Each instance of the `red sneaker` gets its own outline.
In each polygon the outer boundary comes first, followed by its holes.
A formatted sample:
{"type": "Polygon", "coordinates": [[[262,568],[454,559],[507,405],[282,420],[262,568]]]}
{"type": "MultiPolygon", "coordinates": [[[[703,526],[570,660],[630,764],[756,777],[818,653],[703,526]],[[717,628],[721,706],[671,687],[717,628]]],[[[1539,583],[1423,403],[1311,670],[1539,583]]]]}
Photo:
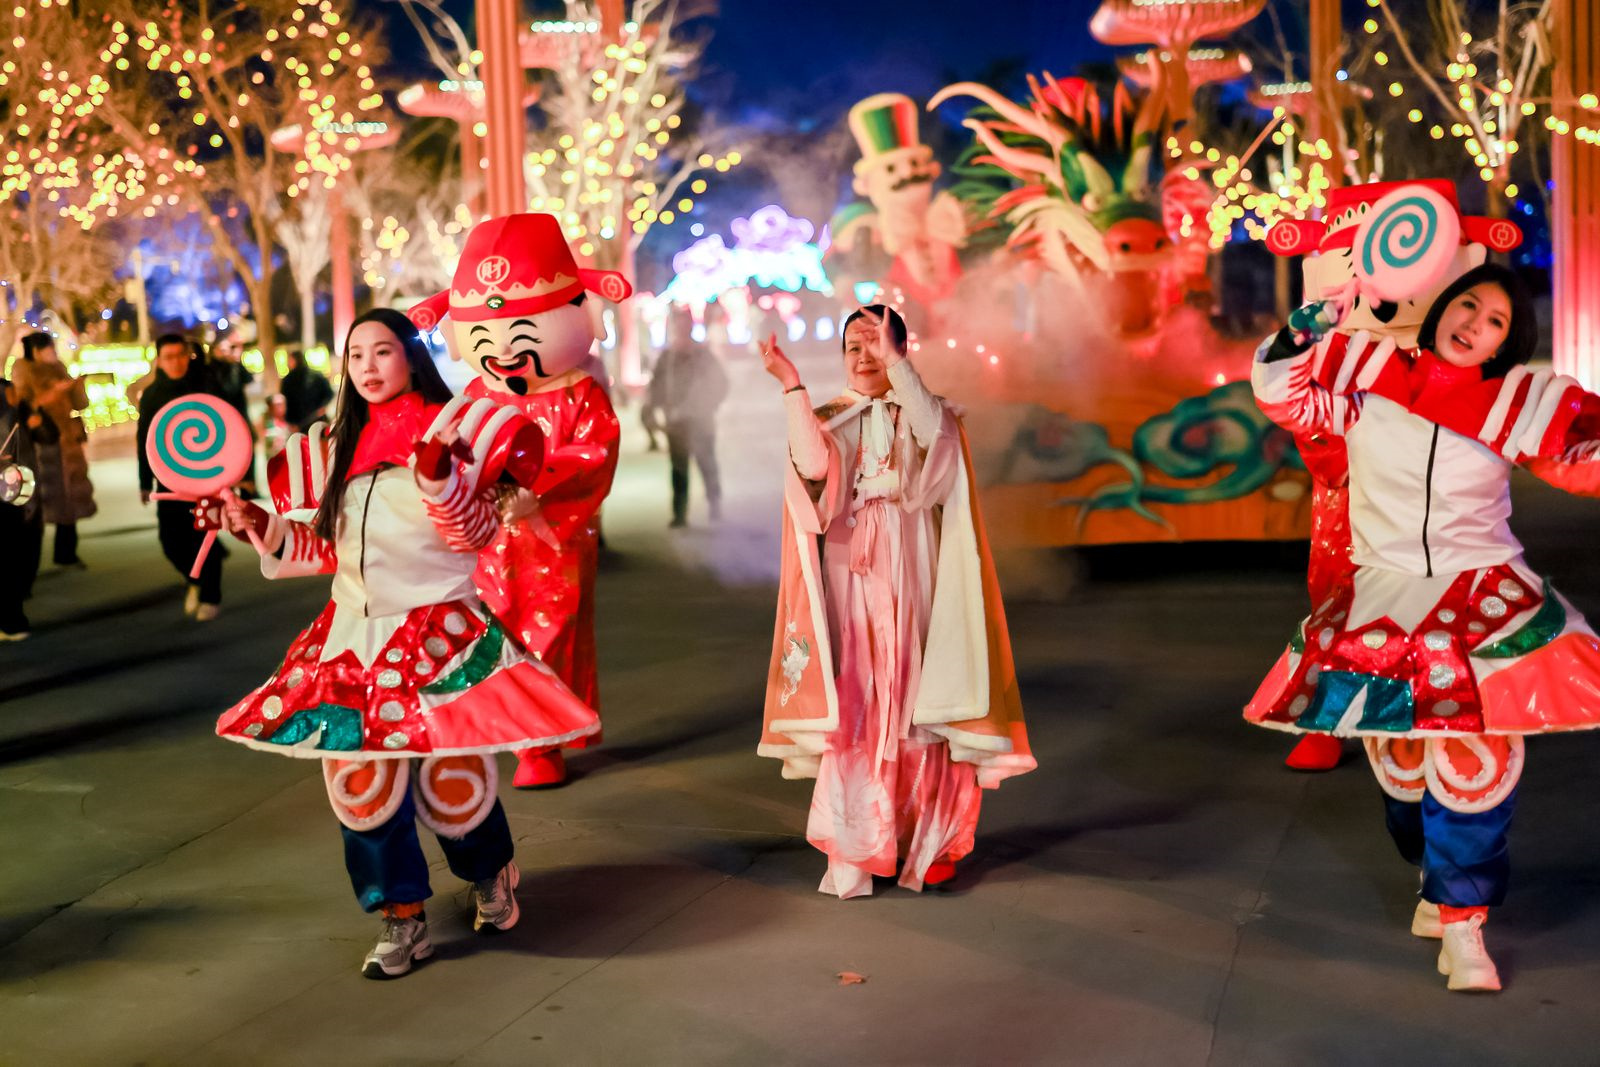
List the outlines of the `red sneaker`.
{"type": "Polygon", "coordinates": [[[1285,765],[1294,770],[1308,772],[1319,772],[1335,769],[1343,758],[1343,743],[1339,738],[1324,734],[1311,733],[1304,736],[1286,758],[1285,765]]]}
{"type": "Polygon", "coordinates": [[[942,884],[952,879],[956,872],[956,866],[954,862],[939,860],[931,864],[924,878],[924,886],[934,886],[942,884]]]}
{"type": "Polygon", "coordinates": [[[549,788],[563,784],[567,778],[563,753],[559,748],[539,751],[525,751],[518,754],[518,766],[513,779],[514,787],[520,789],[549,788]]]}

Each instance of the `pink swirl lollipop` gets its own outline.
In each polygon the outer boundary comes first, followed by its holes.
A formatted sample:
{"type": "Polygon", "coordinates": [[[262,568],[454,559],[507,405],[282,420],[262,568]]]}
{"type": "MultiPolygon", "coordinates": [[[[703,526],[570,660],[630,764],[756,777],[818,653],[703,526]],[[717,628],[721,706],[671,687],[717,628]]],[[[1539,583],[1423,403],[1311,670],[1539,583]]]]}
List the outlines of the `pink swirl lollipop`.
{"type": "MultiPolygon", "coordinates": [[[[153,494],[153,498],[197,501],[197,515],[215,497],[231,498],[231,488],[250,472],[254,454],[249,428],[237,411],[219,398],[200,393],[177,398],[157,410],[146,437],[146,457],[158,481],[172,492],[153,494]]],[[[190,574],[196,579],[216,537],[216,529],[198,525],[208,531],[190,574]]]]}
{"type": "Polygon", "coordinates": [[[1355,266],[1362,291],[1384,301],[1400,302],[1434,290],[1451,266],[1460,244],[1460,218],[1455,206],[1434,190],[1412,185],[1381,197],[1358,226],[1353,247],[1355,266]]]}

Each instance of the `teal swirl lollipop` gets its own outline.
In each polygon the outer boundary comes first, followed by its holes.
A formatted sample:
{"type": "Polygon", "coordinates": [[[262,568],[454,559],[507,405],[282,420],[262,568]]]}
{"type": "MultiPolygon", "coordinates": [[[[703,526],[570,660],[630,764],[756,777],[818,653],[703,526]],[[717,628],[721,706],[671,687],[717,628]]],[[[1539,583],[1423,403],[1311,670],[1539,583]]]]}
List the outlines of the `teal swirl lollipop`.
{"type": "Polygon", "coordinates": [[[1374,203],[1356,231],[1353,249],[1356,272],[1362,291],[1380,300],[1395,302],[1418,298],[1435,290],[1450,268],[1460,244],[1460,219],[1457,209],[1440,194],[1426,187],[1410,186],[1386,195],[1374,203]]]}
{"type": "MultiPolygon", "coordinates": [[[[195,526],[207,532],[189,577],[197,578],[218,533],[217,498],[231,499],[231,487],[243,479],[251,468],[254,452],[249,428],[237,411],[216,396],[193,394],[174,399],[156,412],[146,436],[146,454],[153,474],[171,492],[151,494],[154,499],[173,499],[195,503],[195,526]]],[[[251,539],[260,549],[259,538],[252,533],[251,539]]]]}
{"type": "Polygon", "coordinates": [[[250,469],[253,451],[249,429],[237,411],[221,399],[209,395],[193,394],[174,399],[157,411],[146,438],[147,457],[156,478],[176,495],[195,499],[214,496],[243,479],[250,469]]]}

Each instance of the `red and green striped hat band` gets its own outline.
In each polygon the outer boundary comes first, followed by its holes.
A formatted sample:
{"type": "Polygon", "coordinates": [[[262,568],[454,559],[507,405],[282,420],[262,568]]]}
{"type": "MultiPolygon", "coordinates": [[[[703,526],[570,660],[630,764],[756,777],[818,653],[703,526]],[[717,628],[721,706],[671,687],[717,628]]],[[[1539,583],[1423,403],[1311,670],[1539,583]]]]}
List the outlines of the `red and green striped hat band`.
{"type": "Polygon", "coordinates": [[[851,116],[855,134],[864,154],[881,155],[897,149],[916,146],[919,142],[916,104],[901,94],[882,94],[862,101],[852,109],[851,116]]]}

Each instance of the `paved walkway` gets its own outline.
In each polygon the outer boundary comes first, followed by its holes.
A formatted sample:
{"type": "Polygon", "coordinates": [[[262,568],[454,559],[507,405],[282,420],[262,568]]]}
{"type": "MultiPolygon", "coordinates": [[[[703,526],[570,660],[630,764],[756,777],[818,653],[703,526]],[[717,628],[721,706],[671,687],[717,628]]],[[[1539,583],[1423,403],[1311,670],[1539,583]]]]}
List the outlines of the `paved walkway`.
{"type": "MultiPolygon", "coordinates": [[[[1488,929],[1510,988],[1497,998],[1448,995],[1432,969],[1433,948],[1406,933],[1413,886],[1383,833],[1377,791],[1359,761],[1327,776],[1295,776],[1279,767],[1285,740],[1241,725],[1236,714],[1302,608],[1303,586],[1286,553],[1155,548],[1050,561],[1047,572],[1076,578],[1065,599],[1029,601],[1038,577],[1014,583],[1010,615],[1040,771],[988,795],[977,851],[948,892],[914,895],[895,888],[844,904],[815,892],[823,862],[802,840],[808,790],[753,754],[771,623],[777,403],[760,393],[726,420],[732,519],[722,527],[668,535],[664,459],[633,438],[606,526],[613,547],[598,592],[607,744],[573,761],[578,778],[561,791],[506,796],[523,869],[521,926],[494,940],[471,934],[464,891],[435,858],[434,959],[399,983],[364,982],[356,969],[378,926],[353,905],[316,766],[224,745],[210,736],[213,716],[263,678],[326,594],[320,581],[268,585],[237,548],[228,564],[223,618],[204,627],[181,619],[179,582],[159,555],[150,515],[131,503],[131,461],[106,458],[95,468],[105,512],[85,530],[89,572],[44,573],[32,605],[38,634],[0,657],[0,1064],[386,1064],[1272,1064],[1594,1062],[1600,1035],[1600,908],[1593,776],[1600,738],[1534,742],[1516,827],[1514,895],[1488,929]]],[[[1600,507],[1531,488],[1522,516],[1532,555],[1581,606],[1600,613],[1600,577],[1571,546],[1591,544],[1600,507]]]]}

